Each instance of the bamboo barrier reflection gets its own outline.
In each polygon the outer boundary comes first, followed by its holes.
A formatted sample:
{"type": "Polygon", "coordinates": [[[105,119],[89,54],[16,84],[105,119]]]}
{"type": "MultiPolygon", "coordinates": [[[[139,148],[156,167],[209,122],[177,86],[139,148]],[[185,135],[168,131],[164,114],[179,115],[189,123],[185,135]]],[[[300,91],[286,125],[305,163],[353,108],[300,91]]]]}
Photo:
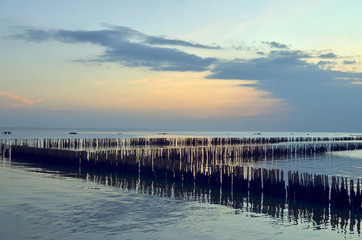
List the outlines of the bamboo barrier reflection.
{"type": "Polygon", "coordinates": [[[108,150],[104,149],[93,151],[64,150],[53,148],[38,148],[26,146],[12,145],[10,149],[4,151],[16,158],[22,158],[45,163],[53,163],[58,162],[64,165],[72,165],[88,170],[94,169],[104,171],[139,175],[143,177],[148,177],[195,184],[201,186],[209,186],[229,191],[233,190],[246,191],[255,194],[262,194],[282,198],[286,198],[290,201],[306,201],[334,207],[350,209],[357,212],[361,212],[362,196],[359,180],[356,189],[351,179],[349,188],[345,178],[341,178],[341,183],[338,177],[333,177],[330,190],[328,176],[294,172],[288,172],[287,184],[284,179],[284,171],[276,169],[265,169],[242,166],[243,160],[268,156],[284,156],[289,150],[293,153],[314,154],[319,148],[318,146],[297,148],[295,152],[290,145],[285,148],[281,145],[251,146],[226,146],[180,147],[169,148],[155,147],[140,147],[113,149],[108,150]]]}
{"type": "Polygon", "coordinates": [[[95,172],[82,171],[81,177],[88,180],[104,184],[112,184],[117,187],[138,192],[144,194],[155,195],[161,197],[172,197],[178,200],[195,201],[207,203],[224,205],[235,209],[258,214],[264,214],[276,218],[285,219],[289,222],[295,224],[300,224],[311,223],[316,228],[329,226],[333,229],[337,229],[343,233],[352,233],[361,236],[361,213],[357,213],[350,210],[342,211],[338,208],[329,208],[328,206],[302,201],[292,201],[281,198],[266,196],[260,193],[254,193],[242,191],[235,189],[224,189],[217,187],[179,182],[166,181],[166,179],[148,178],[133,174],[122,175],[105,172],[102,174],[95,172]]]}
{"type": "MultiPolygon", "coordinates": [[[[329,227],[333,230],[338,229],[340,233],[361,235],[361,222],[362,214],[349,209],[331,208],[326,205],[286,198],[275,197],[259,192],[242,191],[236,187],[229,187],[225,188],[220,185],[213,186],[205,184],[195,184],[195,182],[177,181],[170,181],[167,177],[163,178],[157,178],[144,175],[139,173],[121,172],[112,168],[112,170],[102,169],[71,167],[65,169],[63,164],[59,162],[50,163],[48,162],[42,162],[39,166],[45,168],[49,168],[54,172],[68,172],[67,176],[75,177],[84,179],[88,181],[145,194],[161,197],[173,198],[177,200],[190,201],[196,201],[206,203],[224,205],[234,209],[236,214],[243,212],[247,212],[255,214],[263,214],[258,217],[265,215],[280,219],[293,224],[307,224],[316,229],[329,227]]],[[[232,176],[231,183],[236,182],[236,176],[247,181],[247,173],[249,169],[249,175],[254,175],[254,179],[261,177],[264,181],[264,176],[269,175],[268,179],[272,182],[277,179],[278,170],[255,169],[239,167],[237,172],[232,176]]],[[[308,183],[309,176],[302,175],[298,182],[308,183]]],[[[220,168],[225,174],[232,169],[225,166],[220,168]]],[[[294,172],[290,175],[295,179],[297,173],[294,172]]],[[[321,178],[315,178],[317,182],[322,182],[321,178]]],[[[267,185],[262,180],[263,188],[267,185]]],[[[220,176],[215,178],[220,180],[220,176]]],[[[279,183],[281,179],[279,174],[279,183]]]]}

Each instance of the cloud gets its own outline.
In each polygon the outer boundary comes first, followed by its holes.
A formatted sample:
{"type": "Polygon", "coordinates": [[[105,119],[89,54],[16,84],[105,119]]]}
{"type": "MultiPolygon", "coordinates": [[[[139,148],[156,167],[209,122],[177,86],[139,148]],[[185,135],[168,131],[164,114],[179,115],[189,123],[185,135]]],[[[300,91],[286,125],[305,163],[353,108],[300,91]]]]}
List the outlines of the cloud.
{"type": "Polygon", "coordinates": [[[146,41],[146,43],[153,45],[171,45],[180,46],[197,48],[208,49],[221,49],[221,47],[217,46],[208,46],[200,44],[193,43],[180,40],[167,39],[165,38],[159,37],[147,36],[146,41]]]}
{"type": "Polygon", "coordinates": [[[327,69],[331,69],[334,65],[335,67],[336,63],[331,61],[320,61],[316,64],[322,68],[327,69]]]}
{"type": "Polygon", "coordinates": [[[0,92],[0,96],[4,96],[10,100],[12,100],[12,101],[3,105],[0,105],[0,108],[7,109],[33,105],[33,104],[38,103],[43,101],[42,99],[34,100],[32,100],[18,96],[8,93],[4,92],[0,92]],[[14,99],[15,101],[15,102],[13,101],[14,99]]]}
{"type": "Polygon", "coordinates": [[[310,70],[315,71],[320,71],[320,69],[316,66],[311,65],[300,59],[303,58],[309,58],[309,55],[301,51],[271,51],[268,56],[251,59],[236,59],[229,61],[221,61],[216,64],[215,68],[211,69],[213,73],[207,78],[224,79],[237,79],[260,80],[269,80],[274,79],[285,80],[289,80],[292,75],[295,80],[306,76],[310,70]],[[303,75],[298,75],[298,73],[303,73],[303,75]]]}
{"type": "Polygon", "coordinates": [[[132,67],[151,67],[151,69],[159,71],[204,71],[216,60],[212,58],[202,58],[196,55],[190,54],[174,49],[151,47],[145,45],[130,43],[126,43],[119,46],[115,49],[107,49],[104,55],[101,56],[100,60],[107,62],[117,62],[125,66],[132,67]]]}
{"type": "Polygon", "coordinates": [[[338,57],[338,56],[331,52],[329,53],[319,55],[319,58],[328,59],[334,59],[338,57]]]}
{"type": "Polygon", "coordinates": [[[188,47],[202,49],[221,49],[217,46],[210,46],[174,39],[169,39],[162,37],[150,36],[126,27],[112,27],[111,29],[92,31],[83,31],[51,30],[47,31],[43,30],[29,29],[19,34],[11,36],[14,38],[38,42],[53,40],[68,43],[91,43],[102,46],[106,48],[105,53],[92,61],[103,62],[116,62],[129,67],[149,67],[154,70],[163,71],[205,71],[217,59],[211,58],[203,58],[196,55],[187,53],[174,47],[188,47]]]}
{"type": "Polygon", "coordinates": [[[342,63],[345,65],[351,65],[356,63],[356,61],[354,60],[350,61],[346,60],[342,63]]]}
{"type": "Polygon", "coordinates": [[[317,64],[317,65],[322,66],[333,64],[335,64],[333,62],[329,61],[319,61],[317,64]]]}
{"type": "Polygon", "coordinates": [[[263,41],[262,43],[267,45],[272,48],[285,49],[289,49],[288,45],[276,42],[277,41],[263,41]]]}
{"type": "Polygon", "coordinates": [[[266,85],[268,82],[288,84],[309,84],[313,83],[313,85],[322,83],[328,85],[333,84],[333,79],[342,78],[354,79],[357,78],[362,77],[362,73],[356,73],[327,70],[320,68],[321,65],[333,64],[333,62],[327,61],[320,61],[316,64],[307,62],[306,59],[314,58],[309,54],[299,50],[282,50],[280,51],[273,51],[260,57],[251,59],[237,59],[217,62],[212,70],[212,74],[208,76],[208,78],[215,79],[238,79],[259,80],[261,84],[266,85]]]}
{"type": "MultiPolygon", "coordinates": [[[[306,61],[314,57],[307,53],[297,50],[284,50],[282,51],[272,51],[267,55],[252,59],[236,59],[228,61],[219,61],[212,70],[212,73],[206,78],[213,79],[230,79],[255,80],[258,82],[253,86],[265,91],[271,92],[273,97],[283,99],[293,107],[294,111],[290,112],[292,118],[297,122],[297,119],[301,124],[310,126],[320,121],[325,121],[326,126],[344,122],[362,120],[362,115],[356,110],[362,108],[360,97],[362,93],[361,85],[355,80],[362,78],[362,73],[358,73],[337,71],[330,69],[323,69],[320,65],[331,64],[327,61],[316,64],[306,61]]],[[[332,58],[332,53],[328,55],[332,58]]]]}
{"type": "MultiPolygon", "coordinates": [[[[351,126],[360,126],[362,115],[359,110],[362,106],[360,99],[362,91],[362,73],[337,71],[332,69],[335,59],[342,58],[332,52],[317,52],[309,53],[304,51],[290,49],[289,45],[284,44],[273,41],[261,43],[270,46],[271,51],[267,52],[264,48],[260,49],[253,47],[241,46],[232,48],[245,51],[254,51],[256,58],[243,58],[227,60],[201,57],[182,50],[186,48],[215,50],[221,48],[216,46],[209,46],[181,40],[148,35],[126,27],[112,27],[107,29],[95,31],[38,30],[30,29],[11,37],[31,41],[39,42],[53,40],[68,43],[90,43],[105,47],[105,52],[95,59],[87,59],[83,61],[113,62],[130,67],[146,67],[158,71],[172,71],[179,72],[192,71],[197,72],[210,71],[209,75],[204,78],[215,80],[250,80],[255,81],[248,86],[257,91],[272,93],[266,97],[280,100],[291,106],[290,117],[291,126],[317,126],[313,129],[319,129],[317,125],[332,130],[340,124],[347,124],[351,126]]],[[[342,64],[355,64],[355,60],[346,60],[342,64]]]]}

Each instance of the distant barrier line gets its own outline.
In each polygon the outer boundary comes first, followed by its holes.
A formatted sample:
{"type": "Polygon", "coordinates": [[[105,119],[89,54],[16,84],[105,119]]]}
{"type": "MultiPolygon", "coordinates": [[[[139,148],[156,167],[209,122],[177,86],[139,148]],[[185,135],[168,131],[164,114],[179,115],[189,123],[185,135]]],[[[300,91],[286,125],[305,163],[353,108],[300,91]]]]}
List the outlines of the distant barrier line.
{"type": "Polygon", "coordinates": [[[288,143],[305,143],[310,142],[314,143],[319,142],[362,142],[362,136],[358,136],[354,137],[271,137],[267,138],[263,137],[249,138],[230,138],[208,137],[172,137],[168,138],[158,137],[156,138],[152,137],[148,138],[144,137],[136,138],[93,138],[89,139],[85,138],[73,139],[65,139],[61,138],[57,139],[48,138],[42,139],[0,139],[0,144],[13,145],[17,145],[33,147],[52,148],[81,150],[87,148],[103,148],[131,146],[208,146],[231,145],[246,145],[288,143]]]}

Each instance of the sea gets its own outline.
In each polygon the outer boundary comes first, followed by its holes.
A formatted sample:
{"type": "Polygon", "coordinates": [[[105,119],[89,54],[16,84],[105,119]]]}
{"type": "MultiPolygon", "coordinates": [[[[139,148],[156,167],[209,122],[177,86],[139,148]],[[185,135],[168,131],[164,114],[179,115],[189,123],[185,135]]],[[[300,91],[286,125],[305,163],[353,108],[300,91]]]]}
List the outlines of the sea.
{"type": "MultiPolygon", "coordinates": [[[[362,239],[361,226],[362,216],[342,209],[327,209],[317,205],[303,203],[293,204],[277,199],[268,199],[247,193],[238,195],[225,191],[217,191],[216,195],[214,189],[201,190],[196,186],[148,179],[138,180],[131,176],[119,174],[111,177],[104,172],[80,172],[69,167],[47,166],[27,162],[23,159],[9,159],[0,157],[0,239],[220,239],[362,239]]],[[[362,136],[362,133],[273,132],[198,131],[131,129],[80,129],[0,128],[0,133],[8,131],[12,134],[1,134],[0,139],[69,138],[128,138],[144,136],[167,135],[227,137],[275,137],[306,136],[315,137],[362,136]]],[[[271,168],[346,177],[350,179],[362,179],[362,150],[353,150],[310,156],[275,159],[266,159],[250,163],[245,163],[254,167],[271,168]]]]}

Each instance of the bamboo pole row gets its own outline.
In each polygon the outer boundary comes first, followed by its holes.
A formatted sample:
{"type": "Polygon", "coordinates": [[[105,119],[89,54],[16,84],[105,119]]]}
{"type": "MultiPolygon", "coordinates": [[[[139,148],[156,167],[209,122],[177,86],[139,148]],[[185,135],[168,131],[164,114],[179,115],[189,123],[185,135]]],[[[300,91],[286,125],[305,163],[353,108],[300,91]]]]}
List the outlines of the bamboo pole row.
{"type": "MultiPolygon", "coordinates": [[[[82,150],[90,148],[112,148],[130,146],[161,146],[165,147],[170,146],[175,146],[179,147],[186,146],[213,146],[236,145],[263,145],[283,143],[304,143],[331,142],[331,144],[334,142],[362,142],[362,137],[355,137],[278,137],[237,138],[202,137],[175,137],[163,138],[159,137],[141,138],[101,138],[85,139],[81,138],[77,139],[47,139],[49,138],[41,139],[0,139],[0,144],[26,146],[33,147],[67,149],[82,150]]],[[[345,145],[337,145],[342,147],[345,145]]]]}
{"type": "MultiPolygon", "coordinates": [[[[116,151],[121,155],[134,153],[135,156],[146,156],[155,155],[164,159],[191,161],[211,162],[209,164],[217,164],[221,163],[228,164],[239,164],[246,161],[272,159],[286,157],[311,156],[328,152],[350,150],[362,149],[362,142],[326,142],[322,143],[300,143],[294,144],[289,143],[285,144],[244,145],[210,146],[188,147],[183,146],[177,147],[126,147],[90,149],[78,147],[78,149],[72,148],[35,147],[40,155],[44,152],[50,149],[66,150],[71,151],[86,151],[94,155],[103,155],[107,152],[114,155],[116,151]]],[[[32,147],[25,143],[23,144],[14,145],[2,144],[0,146],[0,155],[7,156],[11,153],[10,148],[19,147],[32,147]]],[[[109,145],[116,144],[116,142],[106,144],[109,145]]]]}
{"type": "Polygon", "coordinates": [[[298,171],[293,172],[289,171],[288,174],[288,184],[287,189],[288,199],[293,200],[300,200],[313,202],[321,204],[326,204],[327,206],[332,199],[329,198],[329,185],[328,176],[324,175],[320,175],[305,173],[301,173],[300,175],[298,171]]]}
{"type": "Polygon", "coordinates": [[[349,208],[353,209],[357,211],[361,211],[362,193],[360,185],[360,181],[358,178],[357,184],[357,188],[355,188],[353,180],[350,180],[350,184],[349,191],[348,190],[348,182],[347,178],[339,177],[332,176],[331,197],[331,205],[335,207],[349,208]]]}
{"type": "Polygon", "coordinates": [[[203,148],[186,148],[151,148],[145,149],[139,148],[116,150],[82,151],[36,148],[13,145],[11,151],[13,158],[23,158],[44,163],[57,163],[75,166],[88,170],[98,170],[110,172],[140,175],[146,177],[196,184],[231,190],[243,190],[251,193],[262,194],[284,198],[293,201],[299,200],[318,203],[325,206],[330,203],[332,207],[346,208],[355,211],[361,211],[362,200],[359,180],[355,189],[352,181],[348,192],[347,180],[342,178],[341,184],[338,178],[332,177],[332,187],[330,192],[328,177],[323,175],[314,175],[306,173],[288,172],[288,185],[284,180],[284,174],[282,170],[254,168],[230,164],[227,161],[228,150],[217,148],[212,151],[207,151],[203,148]],[[222,157],[221,161],[215,155],[222,157]]]}

